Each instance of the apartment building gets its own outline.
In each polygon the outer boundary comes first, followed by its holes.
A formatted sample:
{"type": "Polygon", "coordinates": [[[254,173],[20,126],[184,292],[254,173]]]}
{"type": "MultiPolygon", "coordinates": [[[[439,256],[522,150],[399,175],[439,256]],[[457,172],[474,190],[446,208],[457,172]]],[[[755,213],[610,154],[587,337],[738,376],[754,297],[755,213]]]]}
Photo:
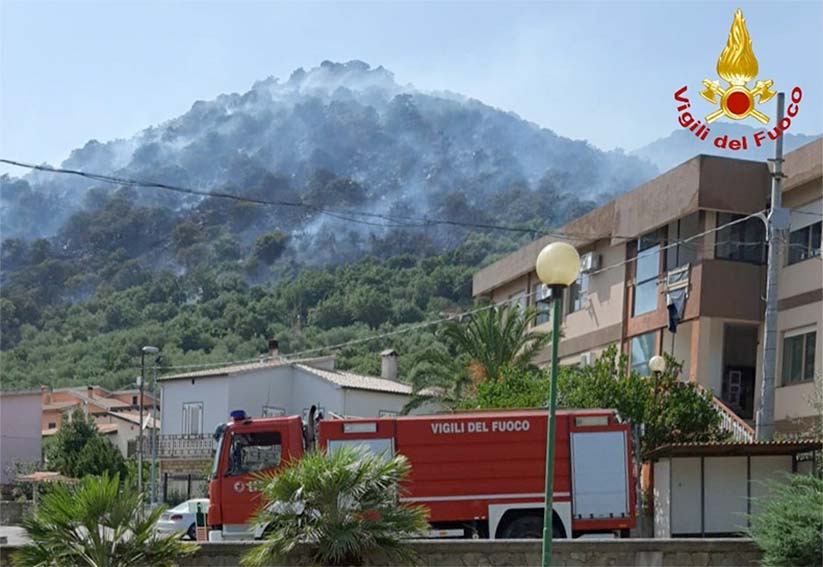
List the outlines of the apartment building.
{"type": "MultiPolygon", "coordinates": [[[[740,419],[752,424],[758,403],[762,366],[762,343],[766,266],[765,224],[760,217],[743,218],[768,208],[771,179],[767,163],[700,155],[561,228],[558,232],[581,252],[582,271],[578,280],[564,295],[562,333],[559,353],[562,364],[588,364],[610,345],[617,345],[635,370],[647,374],[649,357],[666,352],[683,364],[682,376],[706,387],[740,419]],[[673,332],[668,329],[671,311],[680,319],[673,332]]],[[[821,413],[812,403],[820,389],[823,270],[820,254],[820,235],[823,216],[823,143],[818,140],[786,155],[783,205],[791,210],[790,241],[779,243],[782,257],[780,266],[778,375],[775,416],[779,432],[803,429],[821,413]]],[[[541,308],[538,326],[550,329],[547,296],[534,271],[535,259],[542,248],[557,237],[542,237],[474,274],[473,295],[541,308]]],[[[547,363],[550,353],[548,349],[539,354],[538,363],[547,363]]]]}

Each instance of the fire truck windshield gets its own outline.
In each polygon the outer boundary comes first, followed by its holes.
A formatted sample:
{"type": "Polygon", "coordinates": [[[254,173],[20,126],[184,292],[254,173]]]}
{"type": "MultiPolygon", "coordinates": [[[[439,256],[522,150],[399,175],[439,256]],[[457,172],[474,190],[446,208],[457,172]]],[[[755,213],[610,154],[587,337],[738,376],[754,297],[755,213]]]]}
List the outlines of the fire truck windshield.
{"type": "Polygon", "coordinates": [[[222,451],[223,440],[225,437],[224,433],[226,428],[226,424],[221,424],[216,429],[213,435],[213,439],[217,442],[215,450],[212,468],[210,478],[213,479],[217,478],[219,462],[222,451]]]}
{"type": "Polygon", "coordinates": [[[226,475],[232,476],[250,473],[274,468],[280,465],[282,449],[281,437],[279,432],[262,432],[242,433],[232,432],[229,456],[229,466],[226,475]]]}

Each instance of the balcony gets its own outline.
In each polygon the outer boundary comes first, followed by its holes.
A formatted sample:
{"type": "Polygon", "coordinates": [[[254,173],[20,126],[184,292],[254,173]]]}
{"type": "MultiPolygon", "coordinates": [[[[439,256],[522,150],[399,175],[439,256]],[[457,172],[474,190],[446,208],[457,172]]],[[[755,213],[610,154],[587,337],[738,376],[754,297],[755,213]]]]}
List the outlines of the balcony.
{"type": "MultiPolygon", "coordinates": [[[[214,444],[212,436],[207,434],[192,434],[188,435],[178,434],[170,434],[166,435],[159,435],[157,439],[157,454],[159,459],[180,459],[184,460],[203,459],[209,459],[213,456],[214,444]]],[[[150,456],[152,452],[150,435],[146,435],[143,439],[144,456],[150,456]]],[[[131,457],[137,453],[137,440],[128,442],[128,453],[131,457]]]]}

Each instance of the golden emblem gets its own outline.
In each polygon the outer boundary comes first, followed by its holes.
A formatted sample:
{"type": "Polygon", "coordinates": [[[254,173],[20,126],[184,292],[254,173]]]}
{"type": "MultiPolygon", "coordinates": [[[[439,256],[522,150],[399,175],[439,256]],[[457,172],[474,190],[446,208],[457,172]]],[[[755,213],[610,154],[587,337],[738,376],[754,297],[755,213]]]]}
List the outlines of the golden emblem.
{"type": "Polygon", "coordinates": [[[737,8],[726,45],[718,60],[716,69],[719,76],[729,83],[729,88],[721,88],[720,81],[704,79],[702,84],[707,88],[699,94],[712,104],[718,104],[718,95],[720,108],[705,117],[706,122],[709,123],[724,115],[735,120],[742,120],[751,115],[763,124],[769,123],[769,117],[755,108],[755,104],[762,104],[771,99],[776,93],[769,89],[775,84],[773,80],[757,80],[752,90],[746,85],[758,74],[758,62],[753,52],[751,39],[747,30],[742,11],[737,8]]]}

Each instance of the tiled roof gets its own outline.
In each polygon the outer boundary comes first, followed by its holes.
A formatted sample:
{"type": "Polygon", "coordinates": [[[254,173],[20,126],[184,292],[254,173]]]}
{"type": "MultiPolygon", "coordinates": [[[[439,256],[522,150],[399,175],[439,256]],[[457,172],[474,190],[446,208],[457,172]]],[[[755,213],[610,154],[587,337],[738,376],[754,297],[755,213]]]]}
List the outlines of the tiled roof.
{"type": "Polygon", "coordinates": [[[60,410],[70,407],[76,406],[81,402],[77,400],[69,400],[71,401],[57,402],[43,405],[43,411],[60,410]]]}
{"type": "Polygon", "coordinates": [[[242,364],[232,365],[198,370],[184,373],[160,376],[158,380],[163,381],[183,379],[215,377],[230,376],[244,373],[257,371],[261,369],[280,367],[298,363],[310,363],[313,361],[326,361],[330,357],[314,357],[316,358],[294,359],[290,360],[278,358],[264,358],[260,361],[242,364]]]}
{"type": "Polygon", "coordinates": [[[412,390],[410,385],[395,381],[376,377],[356,374],[343,371],[321,369],[302,364],[296,364],[295,367],[305,372],[310,373],[332,383],[344,388],[356,389],[410,395],[412,390]]]}
{"type": "MultiPolygon", "coordinates": [[[[132,407],[130,405],[118,399],[99,396],[89,397],[86,390],[66,388],[59,391],[70,393],[80,401],[92,404],[107,410],[132,407]]],[[[45,404],[42,409],[60,409],[72,405],[76,405],[79,401],[67,401],[65,402],[55,402],[51,404],[45,404]]]]}
{"type": "Polygon", "coordinates": [[[114,423],[110,423],[108,424],[105,423],[101,424],[97,424],[97,428],[101,434],[107,434],[116,433],[118,429],[118,424],[114,423]]]}
{"type": "Polygon", "coordinates": [[[162,381],[193,378],[201,378],[226,376],[250,372],[262,369],[279,367],[289,364],[289,361],[281,359],[264,359],[263,361],[236,365],[226,366],[208,369],[203,369],[184,373],[160,376],[157,380],[162,381]]]}
{"type": "MultiPolygon", "coordinates": [[[[140,417],[138,412],[109,412],[109,415],[116,417],[135,424],[140,424],[140,417]]],[[[144,414],[143,418],[147,428],[152,428],[153,419],[149,414],[144,414]]],[[[156,420],[158,424],[159,428],[159,420],[156,420]]]]}
{"type": "Polygon", "coordinates": [[[651,459],[655,459],[667,457],[708,456],[768,455],[785,455],[823,449],[823,440],[817,439],[796,439],[792,440],[748,442],[702,442],[680,443],[665,445],[652,450],[647,456],[651,459]]]}

